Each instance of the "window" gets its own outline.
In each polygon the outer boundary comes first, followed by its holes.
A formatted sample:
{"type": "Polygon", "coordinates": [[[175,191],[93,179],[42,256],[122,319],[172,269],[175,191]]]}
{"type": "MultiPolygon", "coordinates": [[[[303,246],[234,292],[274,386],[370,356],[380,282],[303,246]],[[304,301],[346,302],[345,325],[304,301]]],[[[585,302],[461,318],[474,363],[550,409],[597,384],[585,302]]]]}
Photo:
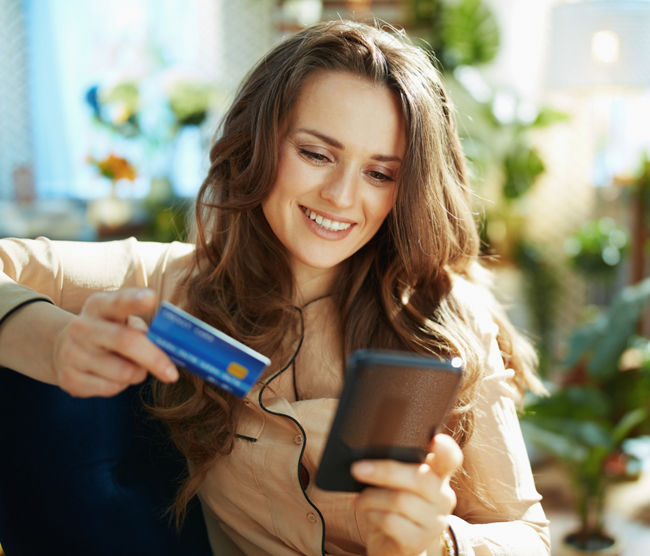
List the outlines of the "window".
{"type": "MultiPolygon", "coordinates": [[[[151,178],[163,176],[169,179],[177,195],[192,196],[199,186],[207,167],[207,153],[209,140],[221,114],[243,74],[274,40],[272,18],[273,0],[193,0],[113,0],[109,2],[74,0],[52,2],[10,0],[1,5],[0,25],[9,20],[12,24],[11,37],[24,43],[24,57],[14,56],[13,66],[26,64],[27,69],[17,80],[28,85],[29,95],[20,95],[12,110],[23,114],[22,121],[29,120],[10,160],[0,159],[1,195],[13,197],[12,187],[8,183],[11,165],[32,161],[38,195],[45,198],[60,197],[93,198],[107,194],[108,185],[87,161],[88,155],[99,159],[112,152],[133,162],[139,176],[123,191],[127,195],[139,196],[147,194],[151,178]],[[179,84],[207,85],[210,90],[210,110],[200,126],[179,124],[177,114],[170,110],[169,98],[179,84]],[[99,92],[106,121],[119,122],[131,108],[138,127],[131,136],[94,120],[88,94],[95,86],[99,92]],[[116,86],[128,84],[135,86],[137,101],[134,106],[125,108],[123,99],[113,100],[116,86]]],[[[10,63],[0,56],[0,73],[17,75],[10,63]]],[[[5,132],[0,138],[4,145],[12,138],[5,132]]],[[[0,104],[0,116],[9,109],[0,104]]]]}

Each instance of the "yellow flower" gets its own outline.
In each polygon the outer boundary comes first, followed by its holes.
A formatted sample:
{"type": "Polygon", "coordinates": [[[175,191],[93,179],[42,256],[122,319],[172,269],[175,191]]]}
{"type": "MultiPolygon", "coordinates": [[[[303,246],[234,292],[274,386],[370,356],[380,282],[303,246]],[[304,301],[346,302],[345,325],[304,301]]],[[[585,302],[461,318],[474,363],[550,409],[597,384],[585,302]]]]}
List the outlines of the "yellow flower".
{"type": "Polygon", "coordinates": [[[88,156],[87,161],[97,168],[100,174],[114,181],[124,179],[132,181],[136,178],[137,174],[133,165],[124,158],[111,153],[105,159],[98,160],[88,156]]]}

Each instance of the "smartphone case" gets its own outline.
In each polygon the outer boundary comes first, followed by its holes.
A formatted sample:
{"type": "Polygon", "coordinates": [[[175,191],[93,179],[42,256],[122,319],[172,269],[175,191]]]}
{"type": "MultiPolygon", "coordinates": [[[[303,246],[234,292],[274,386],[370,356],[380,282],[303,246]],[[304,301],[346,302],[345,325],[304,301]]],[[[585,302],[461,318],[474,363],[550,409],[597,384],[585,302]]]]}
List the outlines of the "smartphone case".
{"type": "Polygon", "coordinates": [[[408,462],[424,462],[432,438],[444,421],[456,398],[462,373],[460,361],[447,362],[434,357],[404,352],[373,350],[359,350],[351,355],[348,361],[345,384],[316,476],[316,485],[321,489],[339,491],[360,491],[364,485],[353,479],[349,471],[351,463],[360,459],[393,459],[408,462]]]}

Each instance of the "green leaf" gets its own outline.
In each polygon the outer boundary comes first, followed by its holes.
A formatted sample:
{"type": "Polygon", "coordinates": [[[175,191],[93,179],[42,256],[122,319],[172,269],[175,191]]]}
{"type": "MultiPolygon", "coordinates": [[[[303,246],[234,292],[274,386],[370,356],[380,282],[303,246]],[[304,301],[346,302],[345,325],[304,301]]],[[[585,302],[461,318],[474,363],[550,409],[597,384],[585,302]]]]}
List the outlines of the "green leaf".
{"type": "Polygon", "coordinates": [[[635,336],[636,325],[640,316],[650,301],[650,277],[638,284],[624,288],[614,299],[608,308],[602,312],[591,322],[576,329],[569,339],[568,354],[564,361],[565,366],[571,367],[577,364],[581,358],[586,357],[590,358],[587,366],[590,376],[599,380],[605,379],[618,372],[618,363],[622,354],[635,336]]]}
{"type": "Polygon", "coordinates": [[[624,288],[615,298],[605,313],[606,327],[598,330],[598,336],[592,356],[588,364],[588,370],[591,376],[601,379],[618,372],[618,363],[621,356],[634,336],[638,320],[650,300],[650,277],[636,285],[624,288]]]}
{"type": "Polygon", "coordinates": [[[576,420],[571,418],[565,418],[534,416],[530,416],[525,419],[525,421],[550,434],[558,434],[571,441],[571,443],[585,448],[598,447],[610,447],[614,445],[610,434],[612,429],[611,425],[605,421],[576,420]]]}
{"type": "Polygon", "coordinates": [[[543,107],[539,112],[535,120],[529,126],[537,128],[546,127],[558,123],[570,121],[570,117],[568,113],[549,107],[543,107]]]}
{"type": "Polygon", "coordinates": [[[632,429],[644,421],[648,414],[646,410],[642,408],[638,408],[625,414],[616,425],[613,431],[612,437],[615,444],[616,445],[620,444],[627,436],[632,429]]]}
{"type": "Polygon", "coordinates": [[[614,273],[621,262],[628,248],[628,233],[625,227],[618,224],[611,218],[606,217],[589,221],[568,237],[565,243],[565,251],[571,263],[577,270],[590,277],[597,274],[605,278],[612,279],[614,273]]]}
{"type": "Polygon", "coordinates": [[[560,460],[578,463],[585,461],[588,455],[588,451],[585,447],[575,444],[572,439],[568,438],[560,432],[551,431],[530,421],[522,421],[521,425],[523,433],[526,439],[543,451],[555,457],[560,460]]]}
{"type": "Polygon", "coordinates": [[[580,421],[591,420],[606,422],[609,417],[610,401],[606,393],[593,386],[569,386],[555,391],[550,396],[540,397],[536,400],[528,403],[523,418],[561,418],[580,421]]]}
{"type": "Polygon", "coordinates": [[[520,197],[526,193],[532,186],[540,174],[544,172],[545,168],[544,163],[536,149],[527,145],[522,142],[517,142],[505,156],[503,162],[505,174],[505,181],[503,185],[503,194],[506,199],[515,199],[520,197]]]}
{"type": "Polygon", "coordinates": [[[606,317],[601,315],[592,322],[586,324],[574,330],[568,342],[568,353],[563,363],[568,367],[572,367],[576,365],[583,356],[592,352],[600,340],[602,333],[606,332],[608,323],[606,317]]]}
{"type": "Polygon", "coordinates": [[[444,51],[440,53],[445,68],[452,69],[460,65],[477,65],[484,64],[493,60],[497,54],[500,44],[500,32],[497,20],[487,3],[481,0],[459,0],[455,2],[443,3],[440,34],[444,51]]]}

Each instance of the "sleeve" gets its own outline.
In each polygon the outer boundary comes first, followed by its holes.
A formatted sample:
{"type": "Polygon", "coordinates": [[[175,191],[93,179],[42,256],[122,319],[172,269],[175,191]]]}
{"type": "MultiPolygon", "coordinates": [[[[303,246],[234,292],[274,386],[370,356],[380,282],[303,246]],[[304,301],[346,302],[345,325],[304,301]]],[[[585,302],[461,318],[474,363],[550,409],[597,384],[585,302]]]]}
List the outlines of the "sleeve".
{"type": "Polygon", "coordinates": [[[26,239],[7,238],[0,240],[0,323],[9,314],[24,304],[37,300],[49,301],[66,310],[75,313],[79,311],[87,297],[98,291],[113,291],[126,287],[148,287],[156,291],[161,299],[169,299],[173,297],[176,285],[193,252],[193,246],[176,242],[169,244],[149,242],[138,242],[134,237],[124,240],[104,242],[86,242],[52,241],[46,238],[26,239]]]}
{"type": "Polygon", "coordinates": [[[548,522],[541,505],[541,496],[537,493],[517,414],[517,402],[521,396],[512,382],[514,370],[505,368],[496,339],[497,327],[488,315],[478,323],[478,332],[486,348],[485,361],[487,372],[478,387],[474,431],[464,450],[464,466],[470,478],[457,491],[457,507],[450,519],[450,526],[456,538],[460,555],[509,555],[546,556],[550,554],[548,522]],[[471,490],[464,485],[472,485],[471,490]]]}

